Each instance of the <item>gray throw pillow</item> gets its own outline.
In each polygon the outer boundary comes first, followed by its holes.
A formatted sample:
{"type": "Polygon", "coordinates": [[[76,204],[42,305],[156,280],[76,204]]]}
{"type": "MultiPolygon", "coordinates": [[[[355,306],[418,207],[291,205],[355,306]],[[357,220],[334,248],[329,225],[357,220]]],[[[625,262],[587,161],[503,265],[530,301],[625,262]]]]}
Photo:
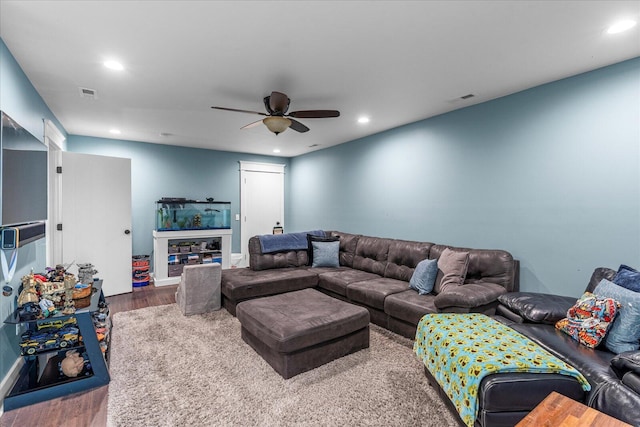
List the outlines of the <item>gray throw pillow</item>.
{"type": "Polygon", "coordinates": [[[437,259],[429,260],[431,259],[425,259],[417,264],[409,283],[410,288],[414,289],[421,295],[429,294],[433,290],[438,271],[437,259]]]}
{"type": "Polygon", "coordinates": [[[611,351],[617,354],[627,351],[634,351],[640,349],[640,293],[632,291],[603,278],[594,291],[595,295],[601,298],[612,298],[619,303],[621,308],[618,313],[605,338],[605,346],[611,351]]]}
{"type": "Polygon", "coordinates": [[[312,241],[313,255],[313,260],[312,267],[339,267],[339,249],[340,241],[335,241],[326,242],[318,241],[312,241]]]}
{"type": "Polygon", "coordinates": [[[329,242],[340,241],[340,236],[319,236],[311,234],[307,234],[308,249],[307,253],[308,257],[308,265],[313,266],[313,249],[312,242],[316,241],[323,242],[329,242]]]}
{"type": "Polygon", "coordinates": [[[469,252],[463,251],[456,252],[446,247],[437,260],[438,272],[434,289],[435,293],[438,294],[446,290],[447,287],[463,285],[466,276],[469,260],[469,252]]]}

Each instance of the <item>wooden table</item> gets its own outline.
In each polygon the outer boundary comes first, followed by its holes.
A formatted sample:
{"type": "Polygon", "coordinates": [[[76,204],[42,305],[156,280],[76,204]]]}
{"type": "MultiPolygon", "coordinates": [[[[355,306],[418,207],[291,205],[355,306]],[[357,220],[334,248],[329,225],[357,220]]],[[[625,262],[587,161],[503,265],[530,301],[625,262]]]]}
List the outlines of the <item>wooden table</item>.
{"type": "Polygon", "coordinates": [[[631,427],[630,425],[575,401],[563,395],[556,392],[552,392],[521,421],[515,427],[608,427],[631,427]]]}

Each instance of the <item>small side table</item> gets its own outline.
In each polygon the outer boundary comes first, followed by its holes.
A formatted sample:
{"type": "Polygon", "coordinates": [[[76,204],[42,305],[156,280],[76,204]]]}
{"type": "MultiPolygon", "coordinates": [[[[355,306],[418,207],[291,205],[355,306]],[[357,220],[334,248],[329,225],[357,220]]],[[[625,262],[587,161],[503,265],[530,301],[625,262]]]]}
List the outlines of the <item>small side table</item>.
{"type": "Polygon", "coordinates": [[[569,398],[556,392],[552,392],[522,420],[515,427],[554,427],[558,426],[567,427],[632,427],[632,426],[569,398]]]}

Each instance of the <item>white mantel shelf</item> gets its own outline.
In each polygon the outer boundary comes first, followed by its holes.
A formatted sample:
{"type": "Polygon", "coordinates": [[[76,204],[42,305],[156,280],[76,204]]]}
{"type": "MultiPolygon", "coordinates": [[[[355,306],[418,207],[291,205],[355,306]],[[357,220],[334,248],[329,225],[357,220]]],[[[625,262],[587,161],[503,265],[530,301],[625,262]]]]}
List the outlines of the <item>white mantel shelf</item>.
{"type": "Polygon", "coordinates": [[[180,281],[180,276],[168,277],[168,254],[169,240],[188,239],[192,239],[221,238],[222,268],[227,270],[230,266],[231,250],[231,245],[232,229],[209,229],[207,230],[188,230],[166,231],[153,231],[154,249],[154,270],[152,274],[155,286],[162,286],[178,284],[180,281]]]}

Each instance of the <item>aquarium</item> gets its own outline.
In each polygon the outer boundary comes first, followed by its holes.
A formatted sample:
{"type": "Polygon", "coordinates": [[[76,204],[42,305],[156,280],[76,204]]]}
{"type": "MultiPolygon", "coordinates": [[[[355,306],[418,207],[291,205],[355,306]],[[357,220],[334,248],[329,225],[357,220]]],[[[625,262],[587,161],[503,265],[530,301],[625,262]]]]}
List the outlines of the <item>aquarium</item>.
{"type": "Polygon", "coordinates": [[[156,202],[156,231],[192,230],[223,229],[231,229],[230,212],[231,202],[215,201],[211,199],[204,201],[175,198],[164,198],[156,202]]]}

